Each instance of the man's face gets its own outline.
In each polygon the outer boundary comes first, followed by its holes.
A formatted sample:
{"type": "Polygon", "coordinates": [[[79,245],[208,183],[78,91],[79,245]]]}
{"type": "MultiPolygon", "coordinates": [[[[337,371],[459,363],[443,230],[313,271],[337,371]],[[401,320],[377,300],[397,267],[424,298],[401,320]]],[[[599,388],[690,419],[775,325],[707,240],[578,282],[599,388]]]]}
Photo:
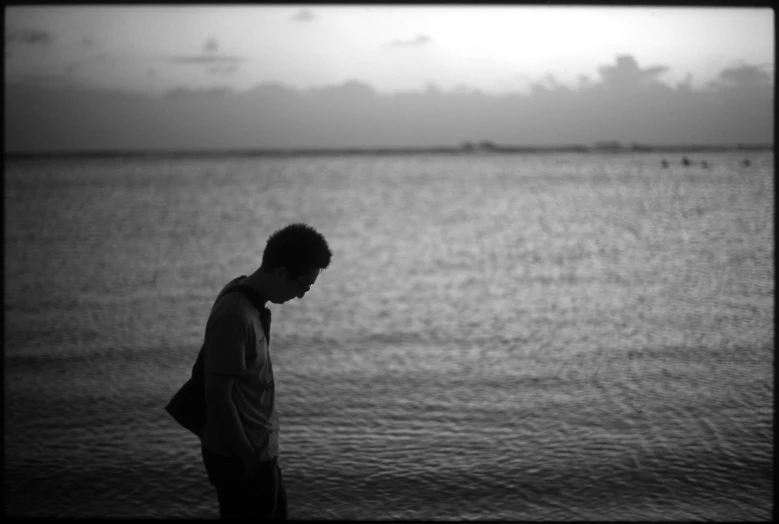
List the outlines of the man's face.
{"type": "Polygon", "coordinates": [[[298,276],[294,276],[284,269],[280,274],[280,290],[279,288],[280,301],[275,303],[284,303],[295,298],[301,299],[309,291],[316,281],[321,270],[317,269],[310,272],[298,276]]]}

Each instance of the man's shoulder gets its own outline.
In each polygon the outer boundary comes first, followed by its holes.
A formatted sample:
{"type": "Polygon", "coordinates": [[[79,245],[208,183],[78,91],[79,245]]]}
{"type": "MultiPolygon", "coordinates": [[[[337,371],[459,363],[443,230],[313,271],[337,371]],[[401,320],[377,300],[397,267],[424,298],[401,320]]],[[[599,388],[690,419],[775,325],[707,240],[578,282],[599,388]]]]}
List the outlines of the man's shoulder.
{"type": "Polygon", "coordinates": [[[253,306],[246,296],[241,293],[236,291],[232,291],[224,294],[214,306],[209,316],[209,323],[212,324],[217,320],[226,319],[231,319],[235,321],[241,321],[250,324],[254,310],[253,306]]]}
{"type": "Polygon", "coordinates": [[[220,289],[212,306],[212,313],[218,311],[222,312],[236,309],[240,310],[245,309],[247,300],[244,294],[240,292],[240,284],[245,277],[241,276],[233,279],[220,289]]]}

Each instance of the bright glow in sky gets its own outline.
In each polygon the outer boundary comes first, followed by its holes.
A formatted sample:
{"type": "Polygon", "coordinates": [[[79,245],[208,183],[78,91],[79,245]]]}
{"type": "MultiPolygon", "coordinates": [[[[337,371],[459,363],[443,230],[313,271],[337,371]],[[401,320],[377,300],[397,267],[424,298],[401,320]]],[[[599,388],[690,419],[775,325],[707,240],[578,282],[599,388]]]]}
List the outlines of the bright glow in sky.
{"type": "Polygon", "coordinates": [[[225,86],[242,91],[270,81],[303,88],[343,83],[348,80],[365,81],[380,93],[425,88],[430,82],[446,90],[462,85],[493,93],[527,90],[528,85],[551,75],[564,84],[575,86],[582,75],[594,78],[600,65],[613,63],[616,55],[632,55],[642,67],[669,66],[660,79],[674,86],[691,73],[696,88],[715,78],[723,69],[743,63],[766,66],[773,74],[774,54],[773,12],[769,9],[739,8],[460,6],[285,6],[85,6],[77,7],[39,6],[6,8],[6,81],[30,81],[141,89],[158,92],[173,88],[225,86]]]}

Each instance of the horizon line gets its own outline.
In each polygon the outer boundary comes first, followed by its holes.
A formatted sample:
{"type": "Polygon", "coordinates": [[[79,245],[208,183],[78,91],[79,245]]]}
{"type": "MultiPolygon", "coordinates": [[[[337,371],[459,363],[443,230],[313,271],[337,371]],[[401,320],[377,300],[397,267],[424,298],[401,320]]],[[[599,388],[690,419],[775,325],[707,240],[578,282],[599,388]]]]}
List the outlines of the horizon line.
{"type": "Polygon", "coordinates": [[[578,144],[562,145],[503,145],[484,140],[476,142],[465,142],[459,146],[393,147],[299,148],[220,148],[155,149],[145,148],[102,149],[25,150],[4,151],[4,156],[9,158],[75,156],[148,156],[226,156],[231,155],[254,156],[355,155],[388,154],[439,154],[443,153],[466,154],[493,153],[539,153],[562,152],[589,153],[615,153],[688,152],[709,151],[713,152],[738,151],[773,150],[774,143],[685,144],[642,144],[634,142],[624,145],[617,141],[604,141],[589,145],[578,144]]]}

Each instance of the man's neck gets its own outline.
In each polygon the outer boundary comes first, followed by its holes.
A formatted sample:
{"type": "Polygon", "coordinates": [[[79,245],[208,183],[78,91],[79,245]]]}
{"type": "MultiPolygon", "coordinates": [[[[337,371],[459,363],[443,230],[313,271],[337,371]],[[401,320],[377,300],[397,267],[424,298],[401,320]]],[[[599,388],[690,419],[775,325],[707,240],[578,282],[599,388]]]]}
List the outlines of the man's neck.
{"type": "Polygon", "coordinates": [[[268,301],[267,298],[266,288],[267,284],[267,275],[259,269],[258,270],[246,277],[241,283],[243,285],[247,285],[256,291],[262,298],[262,306],[266,307],[268,301]]]}

